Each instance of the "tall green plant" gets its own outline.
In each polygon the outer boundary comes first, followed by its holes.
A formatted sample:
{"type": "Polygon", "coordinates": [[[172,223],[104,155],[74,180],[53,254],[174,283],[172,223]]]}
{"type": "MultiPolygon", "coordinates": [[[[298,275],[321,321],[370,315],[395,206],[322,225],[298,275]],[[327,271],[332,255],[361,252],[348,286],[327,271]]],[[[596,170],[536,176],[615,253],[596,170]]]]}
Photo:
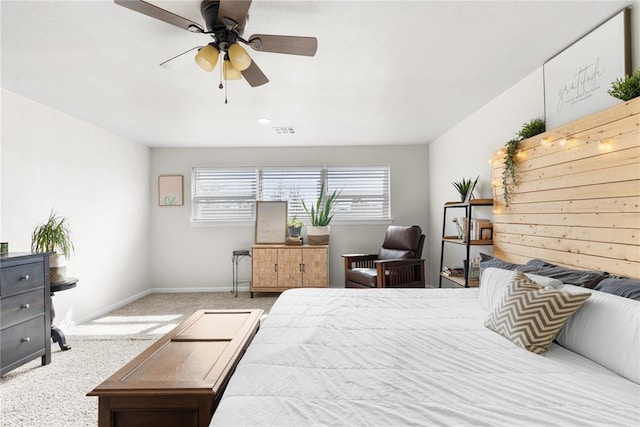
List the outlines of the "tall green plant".
{"type": "Polygon", "coordinates": [[[333,209],[340,193],[336,189],[331,195],[325,196],[325,184],[322,182],[319,196],[315,204],[308,208],[303,199],[302,202],[303,208],[310,218],[312,226],[328,226],[333,216],[333,209]]]}
{"type": "Polygon", "coordinates": [[[66,217],[59,216],[52,210],[46,223],[36,226],[32,233],[32,239],[31,250],[34,252],[54,252],[63,254],[67,259],[74,250],[74,247],[70,230],[66,217]]]}

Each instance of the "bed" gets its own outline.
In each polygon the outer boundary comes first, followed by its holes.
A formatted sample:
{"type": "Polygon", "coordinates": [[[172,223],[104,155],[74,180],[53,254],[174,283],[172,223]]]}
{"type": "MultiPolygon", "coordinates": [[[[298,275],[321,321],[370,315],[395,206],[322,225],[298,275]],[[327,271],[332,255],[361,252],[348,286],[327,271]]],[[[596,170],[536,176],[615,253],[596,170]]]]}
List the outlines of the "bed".
{"type": "MultiPolygon", "coordinates": [[[[298,289],[284,292],[276,302],[231,379],[211,422],[211,426],[240,425],[477,425],[499,426],[530,425],[638,425],[640,421],[640,385],[585,357],[555,343],[542,355],[523,349],[482,325],[489,312],[480,305],[480,289],[298,289]]],[[[640,302],[609,296],[632,306],[632,311],[640,315],[640,302]]],[[[634,343],[628,343],[639,362],[636,338],[634,343]]],[[[629,334],[639,333],[637,323],[629,334]]]]}
{"type": "Polygon", "coordinates": [[[638,203],[640,191],[640,97],[519,142],[518,186],[510,191],[509,204],[504,200],[502,149],[492,163],[494,202],[493,254],[501,260],[481,262],[480,289],[301,289],[284,292],[274,305],[229,382],[210,424],[218,426],[267,425],[352,425],[623,426],[640,425],[640,301],[590,289],[598,286],[624,296],[639,295],[640,249],[638,242],[638,203]],[[493,319],[508,287],[515,286],[521,273],[544,289],[530,292],[544,294],[556,291],[582,298],[558,326],[541,355],[525,349],[484,324],[493,319]]]}

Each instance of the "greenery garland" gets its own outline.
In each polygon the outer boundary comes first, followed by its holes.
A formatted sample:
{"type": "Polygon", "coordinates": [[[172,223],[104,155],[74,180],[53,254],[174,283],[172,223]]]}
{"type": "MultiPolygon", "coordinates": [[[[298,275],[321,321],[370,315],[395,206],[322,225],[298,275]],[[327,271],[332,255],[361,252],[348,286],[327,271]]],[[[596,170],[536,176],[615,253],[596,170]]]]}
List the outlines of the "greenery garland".
{"type": "Polygon", "coordinates": [[[512,188],[517,187],[516,166],[516,158],[519,151],[519,143],[523,140],[544,132],[546,128],[544,120],[539,118],[535,118],[524,124],[521,130],[517,132],[519,138],[508,141],[505,145],[504,168],[502,176],[502,182],[505,204],[507,206],[509,206],[509,201],[512,188]]]}

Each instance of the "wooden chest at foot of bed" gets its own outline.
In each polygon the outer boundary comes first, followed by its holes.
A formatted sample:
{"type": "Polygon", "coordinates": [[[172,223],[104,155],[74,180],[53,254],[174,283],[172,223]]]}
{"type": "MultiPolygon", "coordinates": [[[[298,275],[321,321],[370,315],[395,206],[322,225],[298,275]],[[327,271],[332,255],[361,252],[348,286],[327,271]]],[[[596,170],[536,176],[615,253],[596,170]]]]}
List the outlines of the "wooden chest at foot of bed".
{"type": "Polygon", "coordinates": [[[226,385],[237,364],[258,329],[263,310],[199,310],[90,392],[88,396],[99,396],[99,426],[125,427],[130,426],[208,426],[211,418],[226,385]]]}

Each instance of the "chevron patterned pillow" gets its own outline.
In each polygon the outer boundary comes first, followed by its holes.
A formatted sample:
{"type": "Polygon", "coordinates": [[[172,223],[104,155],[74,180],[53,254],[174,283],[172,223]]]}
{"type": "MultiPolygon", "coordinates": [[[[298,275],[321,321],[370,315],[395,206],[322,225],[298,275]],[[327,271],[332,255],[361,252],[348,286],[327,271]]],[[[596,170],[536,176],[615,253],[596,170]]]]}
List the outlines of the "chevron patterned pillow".
{"type": "Polygon", "coordinates": [[[562,327],[572,314],[579,309],[586,300],[590,297],[591,293],[570,293],[544,287],[535,283],[519,270],[507,287],[502,298],[489,315],[485,322],[485,326],[509,339],[517,345],[537,354],[546,351],[562,327]]]}

